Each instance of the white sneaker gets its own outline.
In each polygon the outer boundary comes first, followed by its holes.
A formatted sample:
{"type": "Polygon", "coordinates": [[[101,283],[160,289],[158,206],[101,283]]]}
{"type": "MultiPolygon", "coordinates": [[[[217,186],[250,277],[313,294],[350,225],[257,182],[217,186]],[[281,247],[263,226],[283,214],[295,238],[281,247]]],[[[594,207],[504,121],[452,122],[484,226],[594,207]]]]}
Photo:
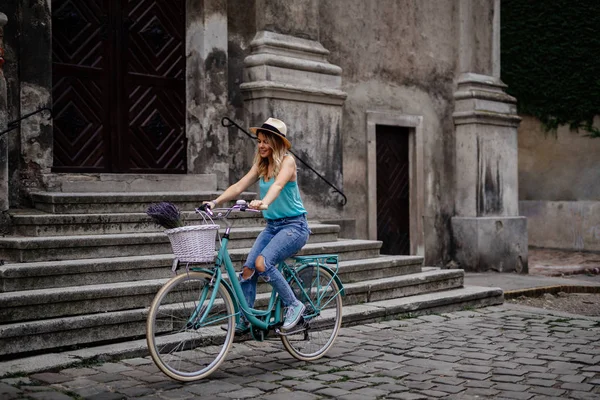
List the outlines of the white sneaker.
{"type": "Polygon", "coordinates": [[[289,306],[286,313],[284,322],[282,328],[284,330],[289,330],[298,324],[301,318],[303,313],[306,309],[305,305],[298,301],[295,305],[289,306]]]}

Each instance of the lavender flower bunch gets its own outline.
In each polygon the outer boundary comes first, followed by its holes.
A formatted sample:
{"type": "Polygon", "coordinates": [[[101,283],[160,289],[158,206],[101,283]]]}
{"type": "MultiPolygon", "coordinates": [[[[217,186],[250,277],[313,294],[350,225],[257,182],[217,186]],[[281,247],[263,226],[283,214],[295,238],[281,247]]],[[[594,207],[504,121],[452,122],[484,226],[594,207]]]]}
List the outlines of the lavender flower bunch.
{"type": "Polygon", "coordinates": [[[160,202],[162,203],[153,204],[148,207],[146,214],[158,225],[166,229],[171,229],[183,226],[183,220],[179,210],[175,205],[169,202],[160,202]]]}

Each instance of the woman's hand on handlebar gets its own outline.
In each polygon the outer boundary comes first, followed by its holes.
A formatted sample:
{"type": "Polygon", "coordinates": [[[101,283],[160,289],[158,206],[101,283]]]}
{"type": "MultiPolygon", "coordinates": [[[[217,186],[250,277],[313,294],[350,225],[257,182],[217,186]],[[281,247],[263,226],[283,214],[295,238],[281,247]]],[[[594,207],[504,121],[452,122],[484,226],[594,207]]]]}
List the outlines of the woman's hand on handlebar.
{"type": "Polygon", "coordinates": [[[212,201],[204,201],[200,207],[195,210],[199,211],[197,210],[202,211],[207,213],[210,215],[212,215],[212,209],[216,207],[216,202],[212,201]]]}
{"type": "Polygon", "coordinates": [[[207,208],[214,209],[217,205],[217,204],[214,200],[212,201],[205,201],[201,204],[205,207],[209,207],[207,208]]]}
{"type": "Polygon", "coordinates": [[[257,210],[266,210],[268,209],[268,205],[263,203],[262,200],[252,200],[249,205],[249,208],[257,210]]]}

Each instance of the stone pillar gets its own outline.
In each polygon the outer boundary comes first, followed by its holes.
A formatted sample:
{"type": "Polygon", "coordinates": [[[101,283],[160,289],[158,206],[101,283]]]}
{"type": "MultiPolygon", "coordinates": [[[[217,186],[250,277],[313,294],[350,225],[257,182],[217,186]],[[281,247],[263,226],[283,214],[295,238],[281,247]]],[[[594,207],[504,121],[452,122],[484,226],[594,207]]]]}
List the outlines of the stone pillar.
{"type": "Polygon", "coordinates": [[[500,81],[499,56],[500,2],[496,0],[478,3],[467,0],[460,0],[459,71],[453,116],[455,128],[456,173],[455,177],[456,191],[455,205],[456,215],[451,221],[455,259],[464,270],[528,273],[528,242],[526,217],[519,217],[518,202],[518,156],[517,129],[520,119],[516,112],[516,99],[505,93],[506,86],[500,81]],[[491,29],[484,30],[481,25],[474,27],[475,22],[486,18],[491,29]],[[485,38],[490,43],[481,43],[481,38],[485,38]]]}
{"type": "Polygon", "coordinates": [[[186,93],[187,115],[186,125],[188,144],[188,174],[213,173],[217,175],[217,184],[220,189],[225,189],[229,184],[229,165],[226,161],[229,155],[228,132],[220,124],[221,118],[228,114],[227,104],[228,88],[227,58],[228,46],[227,0],[187,0],[186,7],[187,20],[186,25],[186,93]]]}
{"type": "MultiPolygon", "coordinates": [[[[244,61],[244,83],[240,86],[245,102],[245,126],[261,125],[268,117],[279,118],[287,124],[289,136],[293,146],[292,151],[309,164],[335,186],[342,189],[342,139],[341,126],[342,108],[346,95],[341,89],[341,68],[328,62],[326,58],[329,53],[316,39],[318,35],[318,2],[314,0],[304,0],[297,2],[288,2],[280,0],[265,0],[257,3],[256,25],[259,30],[251,43],[251,53],[244,61]]],[[[299,179],[303,199],[311,217],[337,217],[341,215],[341,197],[305,166],[298,161],[299,179]]]]}
{"type": "Polygon", "coordinates": [[[456,216],[452,218],[452,226],[456,260],[464,270],[472,271],[527,272],[527,218],[518,216],[518,186],[517,129],[520,119],[516,114],[516,100],[504,92],[504,86],[496,77],[467,73],[461,75],[458,82],[458,89],[455,94],[456,106],[453,116],[456,127],[456,216]]]}
{"type": "MultiPolygon", "coordinates": [[[[4,43],[3,39],[4,35],[4,27],[8,21],[6,15],[0,12],[0,131],[4,131],[6,129],[8,121],[7,100],[7,89],[6,82],[3,71],[4,57],[4,43]]],[[[8,162],[7,136],[0,136],[0,213],[9,209],[8,162]]],[[[0,215],[0,221],[2,218],[0,215]]]]}

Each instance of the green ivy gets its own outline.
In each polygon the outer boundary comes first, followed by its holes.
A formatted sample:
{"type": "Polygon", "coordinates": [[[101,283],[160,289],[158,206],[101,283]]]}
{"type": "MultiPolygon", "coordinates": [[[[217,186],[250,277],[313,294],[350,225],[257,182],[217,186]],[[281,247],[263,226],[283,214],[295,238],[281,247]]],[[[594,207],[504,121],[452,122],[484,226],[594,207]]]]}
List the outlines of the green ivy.
{"type": "Polygon", "coordinates": [[[508,86],[508,92],[517,98],[519,113],[535,116],[540,119],[548,130],[555,130],[560,125],[569,125],[572,130],[584,129],[591,137],[600,137],[600,130],[592,126],[594,115],[600,115],[600,0],[552,0],[544,1],[518,0],[501,0],[501,45],[502,79],[508,86]]]}

